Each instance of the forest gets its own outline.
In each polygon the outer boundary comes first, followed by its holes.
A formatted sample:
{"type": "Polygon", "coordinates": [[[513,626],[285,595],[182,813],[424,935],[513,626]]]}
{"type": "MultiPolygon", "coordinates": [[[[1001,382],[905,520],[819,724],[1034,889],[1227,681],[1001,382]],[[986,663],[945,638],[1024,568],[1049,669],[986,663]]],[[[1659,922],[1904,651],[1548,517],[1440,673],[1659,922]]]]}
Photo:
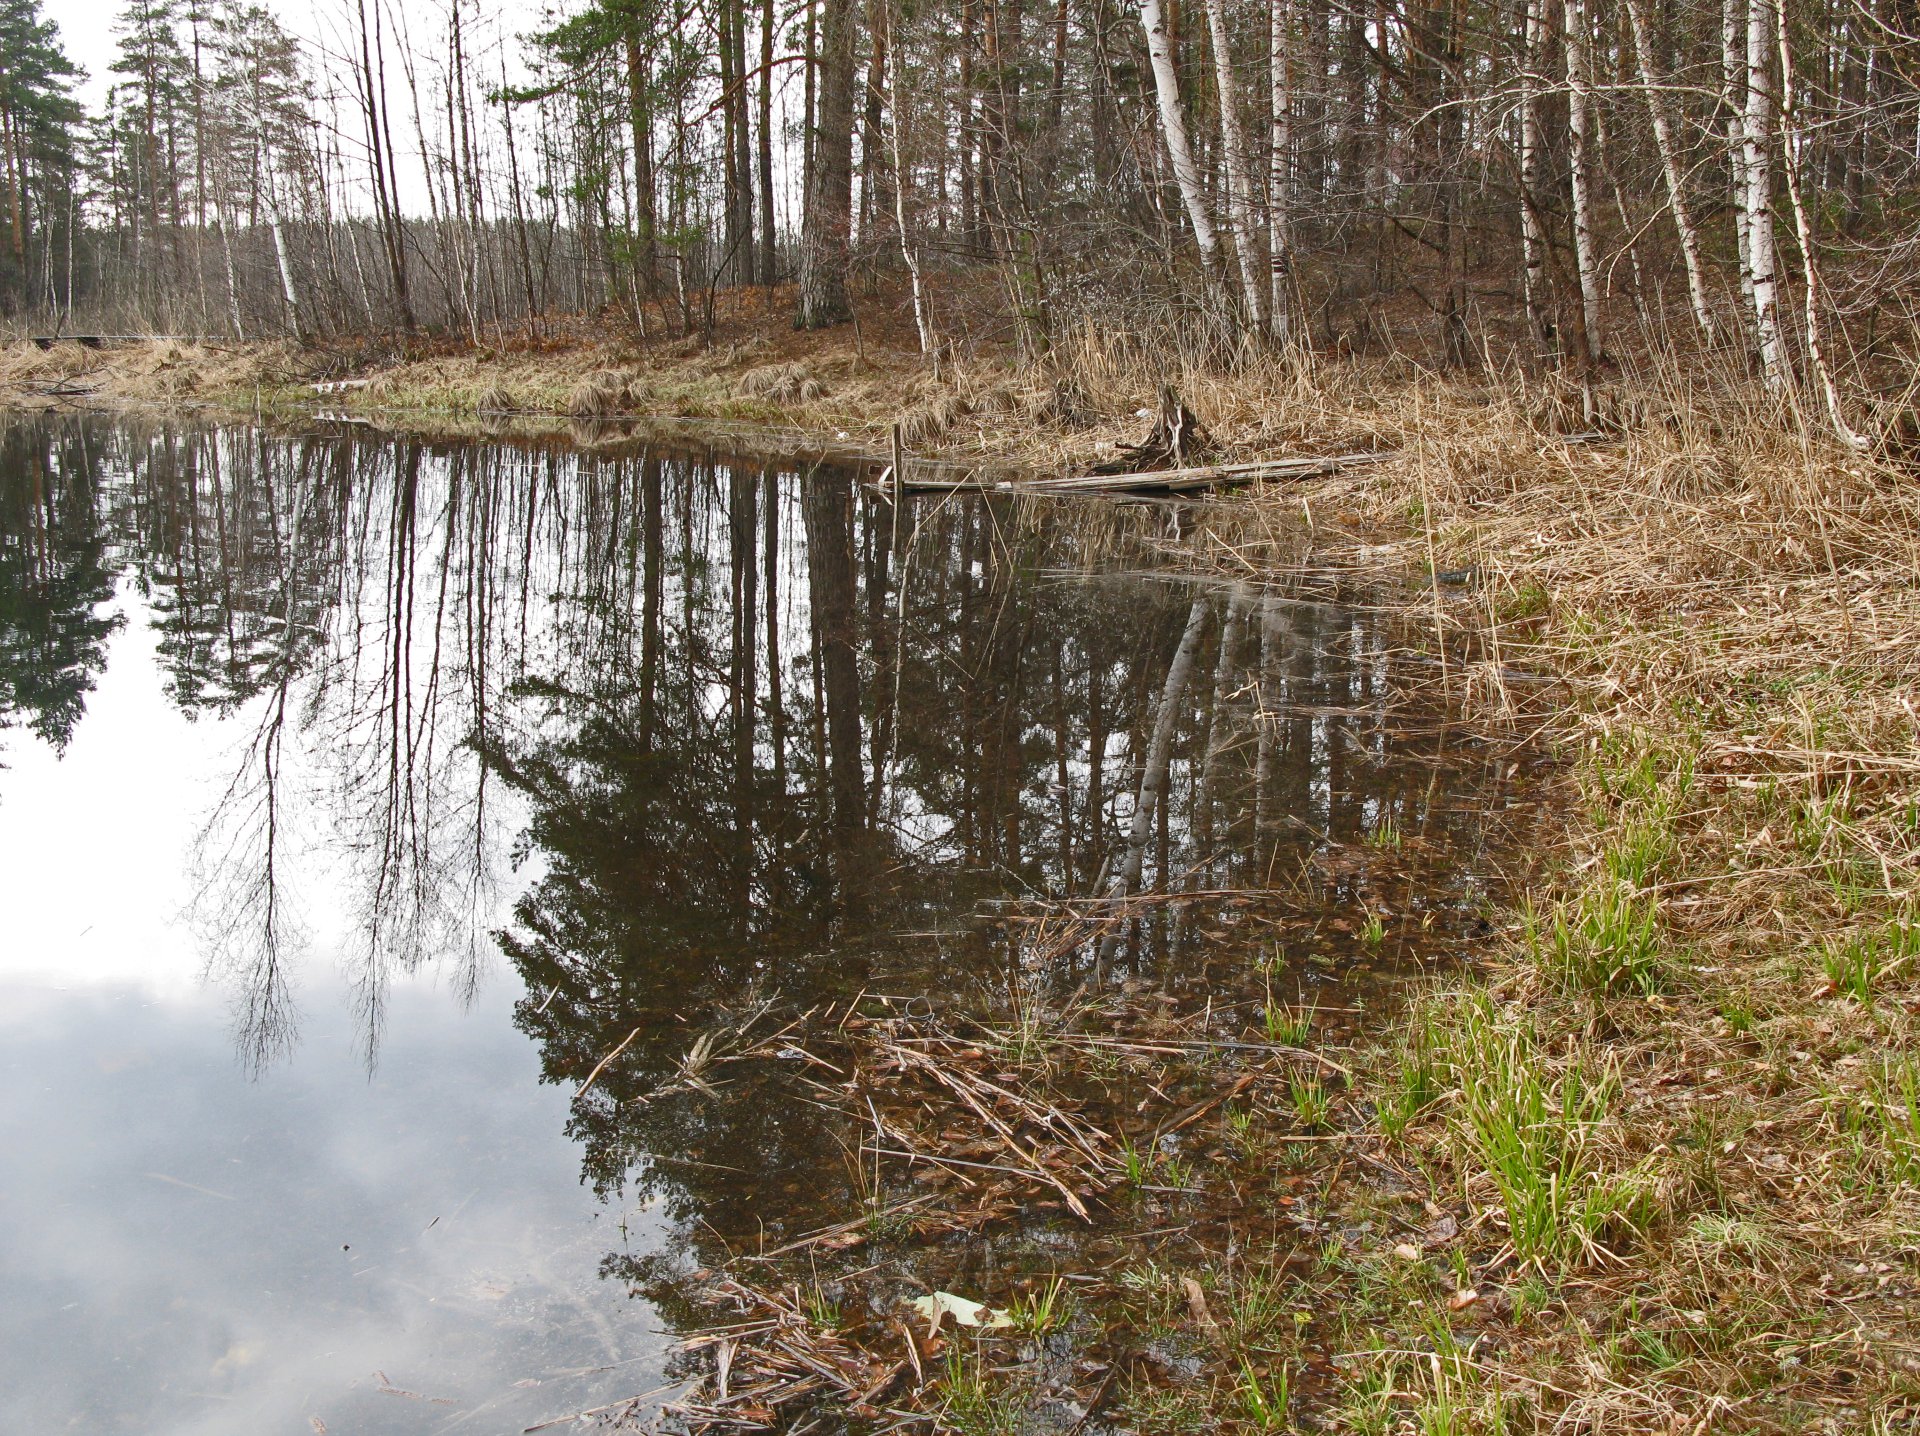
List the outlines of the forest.
{"type": "Polygon", "coordinates": [[[910,296],[919,348],[929,355],[989,336],[1037,363],[1075,333],[1123,326],[1224,359],[1249,345],[1353,355],[1401,344],[1450,367],[1522,362],[1592,373],[1619,350],[1733,354],[1772,388],[1805,382],[1848,433],[1847,396],[1895,389],[1920,265],[1912,221],[1920,159],[1920,34],[1899,0],[1725,0],[1719,9],[1642,0],[1425,0],[1367,5],[1308,0],[1024,4],[1019,0],[812,0],[798,6],[600,0],[520,29],[461,0],[416,13],[381,0],[315,10],[313,40],[237,0],[135,0],[116,22],[118,51],[103,107],[89,113],[40,0],[7,0],[0,91],[9,230],[0,294],[14,322],[38,328],[239,338],[417,330],[496,342],[572,313],[642,335],[688,333],[725,293],[762,286],[799,327],[836,325],[882,283],[910,296]]]}

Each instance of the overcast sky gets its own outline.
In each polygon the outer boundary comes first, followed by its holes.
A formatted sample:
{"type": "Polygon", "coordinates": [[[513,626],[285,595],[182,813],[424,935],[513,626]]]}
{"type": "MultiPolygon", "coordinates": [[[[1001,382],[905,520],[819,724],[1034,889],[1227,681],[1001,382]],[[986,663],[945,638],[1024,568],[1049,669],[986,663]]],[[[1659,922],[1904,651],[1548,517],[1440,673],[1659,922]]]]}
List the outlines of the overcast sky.
{"type": "MultiPolygon", "coordinates": [[[[116,54],[115,21],[126,0],[42,0],[42,13],[58,25],[65,52],[87,72],[78,95],[90,110],[99,108],[113,79],[110,68],[116,54]]],[[[290,32],[306,40],[323,39],[337,30],[348,0],[256,0],[276,16],[290,32]]],[[[539,15],[550,8],[568,8],[562,0],[489,0],[482,8],[486,20],[498,23],[508,35],[536,29],[539,15]]],[[[432,0],[416,8],[417,0],[405,0],[412,15],[431,24],[436,35],[444,21],[444,6],[432,0]]]]}

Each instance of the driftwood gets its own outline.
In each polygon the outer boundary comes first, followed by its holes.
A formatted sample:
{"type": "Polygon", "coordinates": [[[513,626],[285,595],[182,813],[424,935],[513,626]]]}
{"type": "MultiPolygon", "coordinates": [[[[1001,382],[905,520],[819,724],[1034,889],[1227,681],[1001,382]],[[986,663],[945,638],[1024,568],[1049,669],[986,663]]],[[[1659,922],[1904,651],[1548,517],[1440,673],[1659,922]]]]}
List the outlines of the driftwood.
{"type": "Polygon", "coordinates": [[[907,492],[950,492],[1003,491],[1046,494],[1185,493],[1259,482],[1320,477],[1395,457],[1394,451],[1269,459],[1182,468],[1115,473],[1097,470],[1081,475],[1046,478],[993,479],[970,475],[952,478],[911,474],[900,488],[907,492]]]}

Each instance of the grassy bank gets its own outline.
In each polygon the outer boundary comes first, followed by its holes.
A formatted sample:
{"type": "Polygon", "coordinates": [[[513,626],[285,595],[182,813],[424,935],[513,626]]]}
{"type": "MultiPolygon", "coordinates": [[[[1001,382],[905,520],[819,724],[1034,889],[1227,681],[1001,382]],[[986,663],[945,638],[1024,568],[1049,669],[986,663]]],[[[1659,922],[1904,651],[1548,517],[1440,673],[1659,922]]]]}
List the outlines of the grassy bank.
{"type": "MultiPolygon", "coordinates": [[[[1342,1430],[1894,1431],[1920,1418],[1920,1201],[1920,1057],[1914,1048],[1920,1000],[1920,748],[1916,747],[1920,622],[1920,500],[1908,471],[1837,449],[1792,411],[1736,389],[1621,388],[1626,423],[1605,442],[1570,446],[1549,436],[1538,405],[1488,389],[1422,380],[1382,399],[1328,396],[1379,430],[1401,415],[1394,470],[1254,500],[1255,514],[1277,530],[1319,509],[1324,557],[1358,564],[1469,573],[1462,597],[1432,604],[1433,644],[1453,654],[1447,681],[1466,705],[1549,727],[1573,758],[1580,793],[1566,854],[1510,920],[1511,941],[1484,967],[1443,980],[1415,1001],[1402,1028],[1364,1057],[1347,1098],[1355,1130],[1415,1183],[1410,1195],[1438,1217],[1400,1253],[1343,1251],[1313,1279],[1322,1306],[1343,1314],[1334,1409],[1342,1430]],[[1522,714],[1503,672],[1546,668],[1565,680],[1553,711],[1522,714]]],[[[1227,557],[1260,562],[1252,539],[1227,557]]]]}
{"type": "MultiPolygon", "coordinates": [[[[904,295],[878,295],[864,308],[862,326],[810,332],[792,330],[784,296],[769,305],[758,292],[733,298],[710,335],[642,340],[579,323],[481,346],[448,339],[340,340],[310,347],[279,340],[232,345],[169,340],[92,349],[70,341],[44,350],[22,339],[0,346],[0,407],[37,409],[84,407],[261,414],[291,419],[325,412],[399,430],[438,434],[562,434],[589,441],[610,427],[693,423],[731,426],[742,445],[886,454],[897,423],[909,453],[1054,472],[1105,459],[1141,436],[1168,380],[1189,397],[1222,457],[1242,457],[1317,446],[1367,446],[1368,428],[1331,423],[1310,372],[1261,361],[1223,375],[1216,363],[1111,334],[1073,335],[1040,365],[1024,363],[998,330],[951,348],[937,365],[922,357],[904,295]]],[[[1364,371],[1396,386],[1413,367],[1385,358],[1364,371]]]]}

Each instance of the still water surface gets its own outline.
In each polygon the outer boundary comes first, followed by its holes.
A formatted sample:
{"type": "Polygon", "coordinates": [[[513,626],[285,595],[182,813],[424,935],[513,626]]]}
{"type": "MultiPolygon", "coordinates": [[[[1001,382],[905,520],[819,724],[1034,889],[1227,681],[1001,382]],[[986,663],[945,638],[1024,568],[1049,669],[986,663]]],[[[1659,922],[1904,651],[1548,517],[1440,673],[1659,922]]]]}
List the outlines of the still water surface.
{"type": "Polygon", "coordinates": [[[1336,938],[1298,984],[1339,980],[1361,915],[1384,915],[1400,935],[1370,962],[1418,961],[1420,943],[1469,937],[1499,851],[1533,803],[1523,767],[1395,704],[1410,676],[1366,615],[1293,593],[1201,589],[1151,574],[1164,512],[945,498],[890,508],[840,470],[627,445],[431,445],[352,429],[292,435],[81,417],[0,421],[0,1428],[149,1432],[513,1430],[671,1383],[666,1351],[688,1311],[669,1294],[709,1240],[752,1241],[837,1220],[851,1208],[829,1118],[766,1072],[648,1102],[716,1014],[744,1002],[1100,981],[1212,988],[1282,929],[1336,938]],[[1285,904],[1169,903],[1104,952],[1023,954],[1007,901],[1104,893],[1134,863],[1147,889],[1284,889],[1285,904]],[[1165,679],[1183,645],[1192,652],[1158,810],[1132,823],[1165,679]]]}

